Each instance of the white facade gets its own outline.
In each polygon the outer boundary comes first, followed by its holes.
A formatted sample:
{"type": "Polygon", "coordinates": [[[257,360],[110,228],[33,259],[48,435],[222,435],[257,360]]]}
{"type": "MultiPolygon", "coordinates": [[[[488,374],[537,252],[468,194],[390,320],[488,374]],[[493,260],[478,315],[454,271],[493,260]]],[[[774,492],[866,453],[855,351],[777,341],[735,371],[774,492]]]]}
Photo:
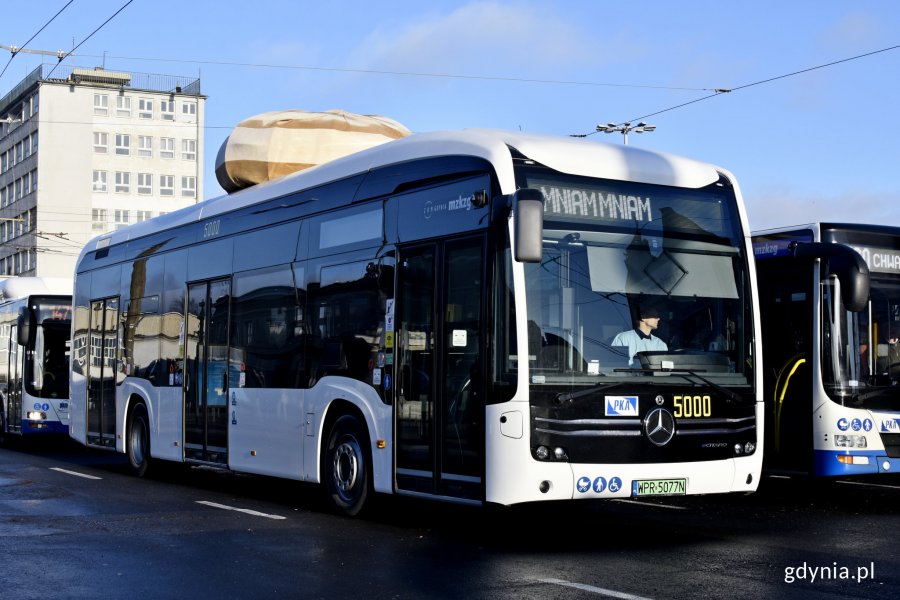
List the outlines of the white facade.
{"type": "Polygon", "coordinates": [[[199,94],[199,79],[75,68],[58,69],[46,78],[47,67],[39,67],[0,101],[0,276],[26,275],[46,277],[71,277],[82,246],[92,237],[192,205],[202,199],[203,126],[205,97],[199,94]]]}

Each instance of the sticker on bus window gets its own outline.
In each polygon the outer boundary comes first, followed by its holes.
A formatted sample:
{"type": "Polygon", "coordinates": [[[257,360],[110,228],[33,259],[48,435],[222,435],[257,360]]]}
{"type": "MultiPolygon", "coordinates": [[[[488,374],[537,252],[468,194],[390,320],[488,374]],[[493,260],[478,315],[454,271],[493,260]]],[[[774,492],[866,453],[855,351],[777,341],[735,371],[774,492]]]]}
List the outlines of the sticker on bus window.
{"type": "Polygon", "coordinates": [[[452,345],[455,347],[465,347],[467,344],[467,330],[453,330],[452,335],[452,345]]]}

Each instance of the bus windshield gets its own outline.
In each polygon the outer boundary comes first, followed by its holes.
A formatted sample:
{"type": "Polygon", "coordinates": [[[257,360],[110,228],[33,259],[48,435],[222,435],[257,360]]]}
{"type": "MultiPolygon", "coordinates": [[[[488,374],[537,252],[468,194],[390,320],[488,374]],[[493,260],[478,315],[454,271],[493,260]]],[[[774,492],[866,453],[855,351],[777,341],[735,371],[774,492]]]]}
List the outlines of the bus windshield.
{"type": "Polygon", "coordinates": [[[537,168],[525,171],[528,187],[542,189],[545,199],[544,250],[542,261],[525,265],[528,330],[528,364],[532,384],[582,386],[637,377],[651,383],[660,372],[691,373],[725,386],[750,386],[751,379],[749,291],[742,237],[731,187],[722,181],[701,190],[573,177],[537,168]]]}
{"type": "Polygon", "coordinates": [[[834,280],[825,283],[822,321],[823,325],[823,380],[826,389],[838,400],[850,394],[858,401],[870,400],[879,404],[886,399],[877,393],[879,389],[890,390],[900,383],[900,278],[884,275],[873,274],[870,281],[870,299],[868,308],[856,314],[846,311],[840,301],[838,283],[834,280]]]}
{"type": "Polygon", "coordinates": [[[36,302],[37,307],[37,324],[33,352],[26,352],[26,373],[30,374],[25,380],[26,391],[35,397],[61,399],[68,399],[68,363],[71,317],[71,309],[67,304],[55,303],[43,304],[36,302]]]}

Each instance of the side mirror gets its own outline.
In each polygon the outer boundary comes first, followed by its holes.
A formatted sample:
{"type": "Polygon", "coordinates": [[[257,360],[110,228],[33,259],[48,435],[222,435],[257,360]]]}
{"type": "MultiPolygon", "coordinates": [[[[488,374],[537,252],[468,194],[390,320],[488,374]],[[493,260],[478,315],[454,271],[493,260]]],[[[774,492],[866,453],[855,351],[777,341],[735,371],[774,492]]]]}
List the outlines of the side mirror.
{"type": "Polygon", "coordinates": [[[36,332],[36,319],[33,311],[26,307],[20,309],[17,319],[17,342],[20,346],[29,347],[33,344],[36,332]]]}
{"type": "Polygon", "coordinates": [[[543,193],[539,190],[530,188],[523,188],[515,192],[512,197],[512,209],[514,220],[514,234],[513,247],[514,259],[519,262],[530,262],[535,263],[541,261],[543,249],[543,233],[544,199],[543,193]]]}
{"type": "Polygon", "coordinates": [[[869,270],[865,261],[859,253],[844,244],[813,242],[793,242],[789,248],[795,257],[806,257],[822,259],[824,271],[837,276],[841,283],[841,297],[846,308],[852,312],[859,312],[867,307],[869,296],[869,270]]]}

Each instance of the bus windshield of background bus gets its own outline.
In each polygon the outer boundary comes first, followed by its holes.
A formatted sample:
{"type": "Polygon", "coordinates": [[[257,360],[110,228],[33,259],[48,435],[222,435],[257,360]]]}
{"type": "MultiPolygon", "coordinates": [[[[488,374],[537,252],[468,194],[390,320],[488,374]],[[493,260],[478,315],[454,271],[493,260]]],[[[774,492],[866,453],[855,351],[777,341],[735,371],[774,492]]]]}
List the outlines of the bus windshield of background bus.
{"type": "Polygon", "coordinates": [[[528,325],[528,358],[532,384],[589,384],[618,377],[652,379],[661,368],[695,372],[724,385],[749,385],[748,295],[741,237],[731,192],[722,186],[691,190],[560,176],[556,179],[532,177],[527,184],[545,192],[544,256],[540,264],[525,264],[528,325]]]}
{"type": "Polygon", "coordinates": [[[840,301],[834,280],[824,283],[823,304],[823,379],[827,389],[839,395],[880,388],[892,388],[900,383],[900,278],[887,275],[873,274],[870,283],[870,299],[868,307],[859,313],[846,312],[840,301]]]}
{"type": "Polygon", "coordinates": [[[25,381],[27,392],[35,397],[68,399],[68,345],[70,321],[47,320],[40,324],[36,329],[34,351],[26,358],[26,372],[31,374],[25,381]]]}

